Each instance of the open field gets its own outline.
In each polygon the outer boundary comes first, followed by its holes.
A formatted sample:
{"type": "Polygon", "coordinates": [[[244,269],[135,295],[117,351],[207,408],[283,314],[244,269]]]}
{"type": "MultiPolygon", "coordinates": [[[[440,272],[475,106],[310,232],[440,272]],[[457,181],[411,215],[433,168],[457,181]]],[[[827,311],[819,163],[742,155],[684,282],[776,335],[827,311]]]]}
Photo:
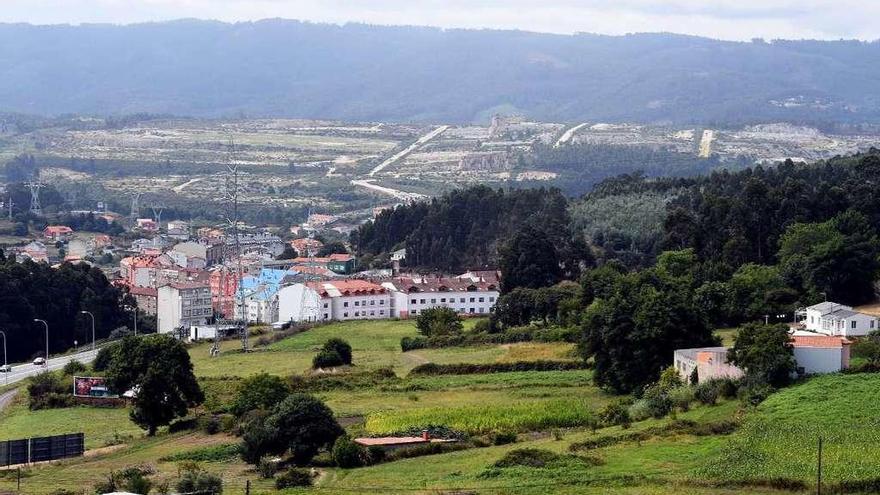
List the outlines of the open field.
{"type": "MultiPolygon", "coordinates": [[[[548,344],[532,343],[420,350],[403,353],[400,348],[400,338],[417,336],[414,320],[379,320],[370,321],[335,323],[319,327],[245,354],[241,353],[239,341],[226,341],[222,343],[222,351],[220,357],[212,358],[209,354],[210,344],[206,343],[192,347],[190,353],[197,376],[248,376],[263,372],[282,375],[298,374],[308,370],[314,356],[324,342],[333,337],[339,337],[348,341],[353,349],[353,363],[359,369],[367,370],[390,366],[399,374],[404,374],[417,365],[432,362],[441,364],[452,363],[478,363],[544,359],[566,359],[573,346],[569,344],[548,344]]],[[[477,320],[465,320],[465,329],[470,328],[477,320]]],[[[255,337],[250,340],[254,343],[259,337],[255,337]]]]}

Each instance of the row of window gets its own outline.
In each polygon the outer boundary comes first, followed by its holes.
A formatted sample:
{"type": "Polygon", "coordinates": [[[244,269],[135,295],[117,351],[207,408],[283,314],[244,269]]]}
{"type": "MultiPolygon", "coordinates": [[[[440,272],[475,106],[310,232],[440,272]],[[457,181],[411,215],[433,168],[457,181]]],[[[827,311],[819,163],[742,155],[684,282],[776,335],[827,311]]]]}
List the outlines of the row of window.
{"type": "MultiPolygon", "coordinates": [[[[356,311],[353,313],[353,317],[377,316],[377,312],[374,310],[370,310],[368,316],[367,311],[356,311]]],[[[385,309],[381,309],[377,311],[379,316],[385,316],[385,309]]],[[[343,316],[345,318],[349,318],[349,313],[344,311],[343,316]]],[[[324,318],[327,320],[328,316],[325,312],[324,318]]]]}
{"type": "MultiPolygon", "coordinates": [[[[354,301],[353,306],[357,307],[362,306],[366,307],[368,300],[363,300],[361,301],[354,301]]],[[[369,306],[376,306],[376,301],[376,299],[369,300],[369,306]]],[[[379,303],[380,307],[385,305],[385,300],[380,298],[379,303]]],[[[343,307],[349,307],[349,302],[344,300],[343,307]]],[[[324,303],[324,308],[328,308],[328,303],[324,303]]]]}
{"type": "Polygon", "coordinates": [[[196,309],[188,310],[183,310],[183,317],[195,317],[205,315],[212,315],[212,308],[198,308],[196,309]]]}
{"type": "MultiPolygon", "coordinates": [[[[470,297],[469,300],[470,303],[478,302],[483,303],[487,299],[484,297],[474,298],[476,297],[470,297]]],[[[409,304],[426,304],[427,299],[411,299],[409,304]]],[[[448,299],[448,303],[456,303],[456,298],[452,297],[448,299]]],[[[437,298],[430,298],[430,304],[437,304],[437,298]]],[[[495,296],[487,298],[490,303],[495,303],[495,296]]],[[[462,297],[463,298],[459,298],[459,303],[467,303],[466,298],[462,297]]],[[[439,298],[440,303],[447,303],[447,298],[439,298]]]]}
{"type": "MultiPolygon", "coordinates": [[[[486,314],[486,308],[484,307],[475,308],[473,307],[467,308],[462,307],[458,308],[452,308],[459,313],[482,314],[486,314]]],[[[409,313],[415,315],[419,315],[419,310],[414,309],[409,313]]],[[[489,307],[489,313],[494,313],[494,307],[489,307]]]]}

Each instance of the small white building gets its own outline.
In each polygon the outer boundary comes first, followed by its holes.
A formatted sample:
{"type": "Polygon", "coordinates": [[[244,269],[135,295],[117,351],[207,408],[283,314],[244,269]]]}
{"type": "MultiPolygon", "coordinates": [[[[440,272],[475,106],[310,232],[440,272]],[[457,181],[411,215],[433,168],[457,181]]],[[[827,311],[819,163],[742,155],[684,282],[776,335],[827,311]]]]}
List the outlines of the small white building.
{"type": "Polygon", "coordinates": [[[282,323],[291,322],[311,322],[328,319],[329,313],[325,316],[321,314],[320,309],[329,309],[329,302],[327,308],[323,308],[325,303],[321,302],[321,298],[317,290],[302,283],[297,283],[292,285],[281,288],[277,295],[278,321],[282,323]]]}
{"type": "Polygon", "coordinates": [[[795,332],[792,338],[794,356],[797,363],[797,374],[817,374],[838,372],[849,367],[850,361],[850,348],[851,342],[843,337],[811,334],[807,332],[795,332]]]}
{"type": "Polygon", "coordinates": [[[188,329],[193,326],[205,325],[212,314],[212,305],[210,287],[207,283],[193,282],[170,283],[157,289],[157,324],[159,333],[171,333],[181,327],[188,329]]]}
{"type": "Polygon", "coordinates": [[[825,335],[846,337],[857,336],[863,336],[877,329],[877,318],[854,310],[852,307],[832,302],[824,302],[806,308],[798,312],[805,330],[825,335]]]}
{"type": "Polygon", "coordinates": [[[719,378],[731,378],[736,379],[743,376],[743,370],[728,362],[727,358],[728,348],[724,347],[706,347],[702,348],[681,349],[674,351],[674,366],[683,380],[688,383],[696,369],[697,375],[697,381],[701,383],[708,380],[719,378]]]}

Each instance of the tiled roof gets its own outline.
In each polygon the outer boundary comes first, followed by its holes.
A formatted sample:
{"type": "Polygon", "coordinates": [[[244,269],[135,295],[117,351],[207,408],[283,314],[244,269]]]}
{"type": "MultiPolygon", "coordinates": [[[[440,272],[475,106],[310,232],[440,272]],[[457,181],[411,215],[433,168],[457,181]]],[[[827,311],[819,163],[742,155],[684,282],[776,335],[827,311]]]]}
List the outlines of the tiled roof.
{"type": "Polygon", "coordinates": [[[852,343],[843,337],[819,335],[811,336],[801,335],[796,335],[792,337],[793,346],[797,348],[839,348],[852,343]]]}
{"type": "Polygon", "coordinates": [[[320,282],[308,282],[306,285],[310,288],[317,291],[322,297],[334,297],[356,295],[381,294],[386,292],[385,288],[374,283],[363,280],[353,279],[351,280],[328,281],[320,282]]]}
{"type": "Polygon", "coordinates": [[[156,297],[158,292],[156,288],[148,287],[144,287],[134,286],[129,288],[129,293],[133,295],[147,296],[152,297],[156,297]]]}

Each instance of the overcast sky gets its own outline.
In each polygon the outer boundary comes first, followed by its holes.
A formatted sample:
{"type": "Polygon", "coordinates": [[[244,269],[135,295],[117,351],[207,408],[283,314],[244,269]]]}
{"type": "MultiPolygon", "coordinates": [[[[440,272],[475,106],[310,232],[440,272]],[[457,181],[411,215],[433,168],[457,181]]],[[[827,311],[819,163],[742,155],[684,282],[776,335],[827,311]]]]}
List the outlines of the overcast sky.
{"type": "Polygon", "coordinates": [[[880,0],[520,0],[152,0],[0,0],[0,22],[25,22],[44,24],[97,22],[128,23],[186,18],[214,19],[233,22],[276,17],[334,23],[363,22],[378,24],[476,28],[508,28],[557,33],[585,32],[611,34],[638,32],[674,32],[734,40],[747,40],[755,37],[797,39],[805,38],[828,39],[850,38],[872,40],[880,39],[880,0]]]}

